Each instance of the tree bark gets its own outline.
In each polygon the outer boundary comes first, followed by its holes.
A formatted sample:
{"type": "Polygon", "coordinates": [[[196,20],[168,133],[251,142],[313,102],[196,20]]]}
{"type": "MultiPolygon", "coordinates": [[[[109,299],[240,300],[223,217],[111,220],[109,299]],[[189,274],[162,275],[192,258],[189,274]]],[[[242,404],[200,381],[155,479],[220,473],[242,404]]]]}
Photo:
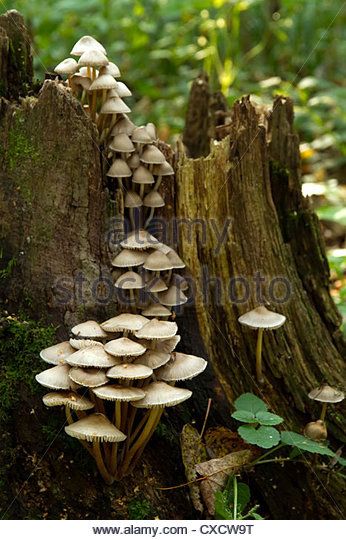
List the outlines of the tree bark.
{"type": "MultiPolygon", "coordinates": [[[[301,193],[298,138],[293,129],[293,106],[289,99],[278,97],[268,114],[258,113],[248,97],[234,104],[226,138],[214,145],[208,157],[191,160],[180,148],[177,170],[175,206],[177,215],[186,221],[180,228],[180,250],[195,281],[195,308],[206,351],[231,404],[241,392],[251,391],[265,399],[273,410],[285,418],[285,428],[300,431],[311,418],[318,418],[319,407],[306,396],[310,390],[324,381],[342,388],[345,378],[345,344],[340,328],[341,318],[329,294],[329,270],[318,220],[301,193]],[[258,386],[255,376],[256,333],[239,324],[238,316],[262,303],[267,303],[288,318],[286,324],[278,330],[264,333],[264,365],[265,387],[258,386]],[[290,286],[289,297],[285,298],[285,288],[273,287],[278,278],[290,286]],[[215,231],[222,231],[225,225],[226,234],[219,247],[215,231]],[[260,284],[258,276],[266,280],[260,284]]],[[[279,493],[280,485],[271,486],[267,478],[260,488],[268,493],[267,501],[274,515],[284,518],[322,516],[339,518],[345,502],[339,480],[331,480],[327,489],[325,476],[306,470],[303,483],[310,493],[311,507],[306,507],[297,517],[297,507],[292,502],[293,512],[289,506],[296,492],[289,474],[285,474],[281,489],[290,485],[293,490],[287,498],[284,512],[278,507],[275,492],[279,493]]],[[[329,407],[328,422],[329,433],[335,438],[336,448],[345,441],[345,425],[341,406],[329,407]]]]}

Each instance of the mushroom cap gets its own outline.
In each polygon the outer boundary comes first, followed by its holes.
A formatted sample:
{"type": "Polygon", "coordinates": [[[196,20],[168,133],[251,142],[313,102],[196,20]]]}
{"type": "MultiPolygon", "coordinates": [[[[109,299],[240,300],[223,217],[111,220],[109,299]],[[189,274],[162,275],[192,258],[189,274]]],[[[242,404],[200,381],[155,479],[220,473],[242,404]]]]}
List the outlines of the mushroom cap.
{"type": "Polygon", "coordinates": [[[87,368],[91,367],[102,368],[107,368],[111,367],[117,363],[117,360],[112,356],[107,353],[103,346],[98,345],[82,349],[79,350],[69,357],[69,364],[72,366],[83,367],[87,368]]]}
{"type": "Polygon", "coordinates": [[[164,340],[156,342],[155,346],[155,350],[159,352],[170,353],[174,350],[180,341],[181,340],[181,336],[179,335],[175,335],[175,336],[166,340],[164,340]]]}
{"type": "Polygon", "coordinates": [[[107,171],[107,176],[118,178],[124,178],[132,176],[132,172],[131,170],[125,161],[121,159],[115,159],[112,164],[108,172],[107,171]]]}
{"type": "Polygon", "coordinates": [[[101,108],[100,112],[103,114],[113,114],[126,113],[131,112],[131,110],[121,98],[116,96],[108,99],[104,102],[101,108]]]}
{"type": "Polygon", "coordinates": [[[158,302],[157,303],[153,303],[148,306],[142,311],[142,315],[146,316],[147,317],[167,317],[172,315],[172,312],[167,308],[158,302]]]}
{"type": "Polygon", "coordinates": [[[139,194],[134,191],[127,191],[125,195],[124,203],[124,207],[127,208],[140,208],[143,204],[143,202],[139,194]]]}
{"type": "Polygon", "coordinates": [[[264,306],[260,306],[246,313],[238,318],[239,323],[253,328],[276,329],[280,327],[284,324],[286,320],[285,316],[269,310],[264,306]]]}
{"type": "Polygon", "coordinates": [[[144,250],[150,248],[154,248],[158,245],[159,241],[153,236],[149,233],[143,229],[139,229],[132,232],[120,243],[123,248],[131,249],[144,250]]]}
{"type": "Polygon", "coordinates": [[[337,403],[343,401],[344,397],[345,397],[343,392],[336,389],[326,384],[324,384],[317,388],[316,388],[309,392],[308,397],[314,400],[327,403],[337,403]]]}
{"type": "Polygon", "coordinates": [[[146,317],[137,314],[123,313],[108,320],[102,323],[101,325],[104,330],[110,332],[118,332],[127,331],[134,332],[142,328],[149,321],[146,317]]]}
{"type": "Polygon", "coordinates": [[[166,255],[175,269],[180,269],[185,268],[186,265],[176,252],[172,249],[166,254],[166,255]]]}
{"type": "Polygon", "coordinates": [[[75,438],[91,442],[95,441],[104,442],[120,442],[126,440],[126,435],[119,431],[102,413],[94,413],[76,422],[65,427],[65,432],[69,435],[75,438]]]}
{"type": "Polygon", "coordinates": [[[89,49],[97,50],[101,51],[104,55],[106,55],[106,51],[102,44],[97,41],[96,39],[91,36],[87,35],[85,35],[78,40],[73,47],[70,53],[71,54],[75,56],[80,56],[86,51],[89,49]]]}
{"type": "Polygon", "coordinates": [[[132,141],[137,144],[147,144],[153,142],[153,138],[149,134],[144,126],[139,126],[141,127],[135,127],[135,128],[132,133],[132,141]]]}
{"type": "Polygon", "coordinates": [[[36,381],[44,387],[56,390],[69,390],[71,387],[71,381],[69,378],[69,373],[70,367],[66,364],[61,364],[43,371],[35,376],[36,381]]]}
{"type": "Polygon", "coordinates": [[[121,76],[121,73],[118,66],[115,63],[111,62],[110,62],[106,65],[108,66],[103,66],[101,67],[100,72],[102,74],[108,74],[115,78],[121,76]]]}
{"type": "Polygon", "coordinates": [[[106,66],[109,62],[105,54],[101,50],[91,49],[87,49],[80,57],[78,61],[78,66],[89,66],[93,67],[100,66],[106,66]]]}
{"type": "Polygon", "coordinates": [[[172,264],[166,255],[161,252],[157,250],[147,256],[143,266],[146,270],[153,271],[162,271],[169,270],[173,268],[172,264]]]}
{"type": "Polygon", "coordinates": [[[144,206],[148,208],[161,208],[165,206],[165,202],[163,198],[159,192],[155,190],[151,190],[147,195],[146,194],[143,200],[143,206],[144,206]]]}
{"type": "Polygon", "coordinates": [[[147,132],[152,138],[154,141],[157,137],[156,128],[154,124],[150,122],[148,123],[147,123],[145,127],[147,132]]]}
{"type": "Polygon", "coordinates": [[[181,275],[176,273],[173,273],[171,277],[171,283],[177,286],[180,290],[184,291],[188,290],[189,286],[188,282],[187,281],[184,276],[181,275]]]}
{"type": "Polygon", "coordinates": [[[91,79],[78,73],[76,73],[70,77],[70,85],[73,91],[77,91],[79,86],[84,89],[88,90],[91,84],[91,79]]]}
{"type": "Polygon", "coordinates": [[[115,282],[115,287],[126,290],[141,289],[145,287],[144,279],[138,274],[132,271],[129,271],[122,274],[115,282]]]}
{"type": "Polygon", "coordinates": [[[135,332],[135,336],[140,339],[168,339],[172,337],[176,334],[178,330],[178,326],[175,322],[163,321],[156,319],[152,319],[139,330],[135,332]]]}
{"type": "Polygon", "coordinates": [[[145,353],[146,348],[142,345],[126,337],[122,337],[117,339],[109,341],[105,347],[106,352],[113,356],[117,357],[130,356],[139,356],[145,353]]]}
{"type": "Polygon", "coordinates": [[[112,266],[121,268],[139,266],[143,264],[147,256],[143,251],[139,251],[124,249],[112,259],[112,266]]]}
{"type": "MultiPolygon", "coordinates": [[[[144,148],[143,152],[140,157],[140,160],[145,163],[152,164],[160,164],[165,162],[166,160],[164,155],[156,146],[152,145],[148,145],[144,148]]],[[[133,136],[132,139],[133,141],[133,136]]]]}
{"type": "Polygon", "coordinates": [[[75,351],[68,341],[63,342],[59,343],[44,349],[40,352],[40,356],[42,360],[49,364],[56,365],[60,364],[65,362],[66,358],[75,352],[75,351]]]}
{"type": "Polygon", "coordinates": [[[138,388],[130,387],[123,387],[119,385],[107,385],[94,389],[93,391],[98,398],[111,401],[123,401],[121,402],[135,401],[143,398],[145,395],[144,391],[138,388]]]}
{"type": "Polygon", "coordinates": [[[130,120],[126,114],[122,114],[124,115],[118,120],[117,121],[113,127],[111,133],[111,135],[115,135],[119,133],[124,133],[128,135],[132,135],[131,134],[135,128],[135,124],[130,120]]]}
{"type": "Polygon", "coordinates": [[[164,161],[163,163],[154,165],[153,170],[153,174],[157,176],[169,176],[174,174],[174,171],[172,167],[168,161],[164,161]]]}
{"type": "Polygon", "coordinates": [[[151,376],[153,372],[153,370],[147,366],[139,364],[135,364],[129,363],[131,364],[121,364],[112,368],[107,371],[107,376],[111,378],[120,379],[127,379],[131,380],[138,379],[143,379],[147,378],[151,376]]]}
{"type": "Polygon", "coordinates": [[[168,288],[166,284],[162,279],[155,275],[152,279],[146,282],[146,289],[152,293],[157,293],[162,291],[166,291],[168,288]]]}
{"type": "Polygon", "coordinates": [[[108,382],[108,378],[103,370],[99,368],[85,368],[75,367],[69,370],[69,375],[70,379],[75,383],[81,386],[92,388],[104,385],[108,382]]]}
{"type": "Polygon", "coordinates": [[[177,405],[191,397],[192,393],[190,390],[175,387],[171,386],[164,382],[158,381],[160,382],[153,382],[148,385],[143,387],[143,391],[145,392],[145,397],[138,401],[133,402],[132,405],[137,408],[144,408],[165,407],[177,405]]]}
{"type": "Polygon", "coordinates": [[[319,420],[311,422],[308,423],[304,428],[304,436],[316,441],[321,441],[326,440],[328,435],[326,425],[324,421],[319,419],[319,420]]]}
{"type": "Polygon", "coordinates": [[[101,346],[103,345],[99,342],[91,339],[86,339],[70,338],[69,342],[71,346],[72,346],[74,350],[74,353],[76,349],[78,350],[93,346],[101,346]]]}
{"type": "Polygon", "coordinates": [[[61,391],[59,392],[51,392],[44,395],[42,399],[44,404],[49,407],[60,406],[62,405],[67,406],[71,409],[76,410],[88,410],[93,409],[94,405],[89,399],[74,392],[68,391],[61,391]]]}
{"type": "MultiPolygon", "coordinates": [[[[134,183],[141,184],[153,184],[154,182],[154,178],[152,173],[143,165],[139,165],[134,171],[132,180],[134,183]]],[[[139,161],[139,157],[138,155],[138,159],[139,161]]]]}
{"type": "Polygon", "coordinates": [[[134,151],[135,149],[133,144],[130,138],[127,134],[123,133],[115,134],[109,146],[109,149],[114,151],[117,152],[129,153],[134,151]]]}
{"type": "Polygon", "coordinates": [[[147,350],[143,355],[133,361],[133,364],[139,364],[144,365],[154,370],[166,364],[171,358],[171,354],[169,353],[158,352],[154,350],[147,350]]]}
{"type": "MultiPolygon", "coordinates": [[[[140,165],[140,160],[139,155],[135,152],[136,153],[132,153],[130,157],[128,158],[127,163],[129,167],[133,170],[137,169],[140,165]]],[[[133,182],[133,177],[132,180],[133,182]]]]}
{"type": "Polygon", "coordinates": [[[83,338],[102,338],[107,337],[107,334],[103,331],[101,327],[97,322],[92,320],[87,320],[89,321],[84,322],[73,327],[71,331],[75,336],[83,338]]]}
{"type": "Polygon", "coordinates": [[[159,299],[160,303],[166,306],[178,306],[186,303],[188,299],[184,293],[174,285],[171,285],[166,291],[159,293],[159,299]]]}
{"type": "Polygon", "coordinates": [[[190,379],[198,375],[204,371],[208,363],[203,358],[191,355],[180,353],[173,353],[171,361],[168,363],[157,372],[157,378],[168,382],[177,381],[182,381],[190,379]]]}
{"type": "Polygon", "coordinates": [[[159,242],[155,248],[159,251],[165,254],[166,255],[168,255],[169,252],[173,251],[171,247],[161,242],[159,242]]]}
{"type": "Polygon", "coordinates": [[[67,58],[58,64],[54,69],[54,71],[60,75],[70,75],[74,74],[77,70],[78,69],[78,65],[76,60],[72,58],[67,58]]]}
{"type": "Polygon", "coordinates": [[[132,96],[132,93],[125,83],[124,83],[121,81],[117,81],[117,83],[116,90],[120,97],[128,97],[132,96]]]}
{"type": "Polygon", "coordinates": [[[108,74],[99,74],[99,76],[94,80],[90,86],[89,91],[93,91],[108,89],[106,90],[115,88],[117,83],[113,76],[108,74]]]}

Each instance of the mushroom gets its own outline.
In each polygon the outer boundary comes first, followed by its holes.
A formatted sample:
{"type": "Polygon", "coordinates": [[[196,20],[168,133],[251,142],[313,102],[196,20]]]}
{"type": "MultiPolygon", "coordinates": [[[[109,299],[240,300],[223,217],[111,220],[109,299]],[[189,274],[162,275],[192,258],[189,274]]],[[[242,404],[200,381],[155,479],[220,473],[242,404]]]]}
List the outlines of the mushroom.
{"type": "Polygon", "coordinates": [[[166,291],[162,292],[158,295],[160,303],[166,306],[171,307],[182,305],[188,301],[188,299],[182,290],[176,287],[176,285],[171,285],[166,291]]]}
{"type": "Polygon", "coordinates": [[[113,62],[109,62],[106,66],[102,66],[100,70],[100,74],[108,74],[115,78],[121,76],[121,73],[118,66],[114,63],[113,62]]]}
{"type": "Polygon", "coordinates": [[[124,313],[114,317],[102,323],[101,326],[105,331],[110,332],[134,332],[142,328],[149,320],[145,317],[141,315],[135,314],[124,313]]]}
{"type": "Polygon", "coordinates": [[[130,136],[135,128],[135,124],[130,120],[126,114],[121,114],[123,115],[119,115],[119,117],[113,127],[111,133],[111,135],[115,135],[119,133],[124,133],[130,136]]]}
{"type": "MultiPolygon", "coordinates": [[[[94,405],[89,399],[74,392],[68,391],[62,391],[58,392],[51,392],[43,396],[42,401],[47,407],[64,406],[69,409],[79,411],[83,411],[93,409],[94,405]]],[[[70,418],[70,411],[67,411],[67,417],[70,418]]]]}
{"type": "Polygon", "coordinates": [[[158,302],[157,303],[153,303],[148,306],[142,311],[142,315],[146,316],[147,317],[168,317],[172,315],[172,312],[167,308],[158,302]]]}
{"type": "Polygon", "coordinates": [[[102,329],[100,325],[96,321],[91,320],[81,323],[73,327],[71,331],[74,336],[81,338],[91,339],[95,339],[104,338],[108,336],[102,329]]]}
{"type": "Polygon", "coordinates": [[[120,244],[123,248],[139,250],[145,250],[149,248],[154,248],[159,245],[159,241],[147,231],[143,229],[139,229],[130,233],[120,244]]]}
{"type": "Polygon", "coordinates": [[[147,350],[144,346],[126,337],[122,337],[117,339],[109,341],[105,347],[106,352],[113,356],[118,357],[127,357],[131,356],[136,357],[142,355],[147,350]]]}
{"type": "Polygon", "coordinates": [[[151,340],[156,339],[168,339],[172,337],[177,333],[178,329],[176,322],[161,321],[157,319],[152,319],[140,329],[135,332],[135,336],[140,339],[147,339],[151,340]]]}
{"type": "Polygon", "coordinates": [[[107,176],[117,179],[119,183],[119,187],[123,190],[123,184],[122,182],[124,178],[127,178],[132,176],[132,172],[131,170],[125,161],[121,159],[115,159],[112,164],[108,172],[107,171],[107,176]]]}
{"type": "Polygon", "coordinates": [[[61,364],[43,371],[35,376],[36,381],[41,385],[47,388],[55,390],[69,390],[73,384],[69,378],[69,373],[70,367],[66,364],[61,364]]]}
{"type": "Polygon", "coordinates": [[[127,158],[127,154],[133,153],[135,149],[131,140],[128,135],[124,133],[121,133],[114,136],[108,147],[112,151],[120,153],[122,158],[125,159],[127,158]]]}
{"type": "Polygon", "coordinates": [[[140,209],[143,204],[141,197],[134,191],[127,191],[125,197],[124,202],[124,206],[125,208],[129,208],[130,216],[130,221],[133,229],[137,228],[136,227],[136,220],[134,212],[135,209],[140,209]]]}
{"type": "Polygon", "coordinates": [[[140,162],[139,155],[135,152],[131,154],[127,161],[128,166],[133,170],[137,169],[140,165],[140,162]]]}
{"type": "Polygon", "coordinates": [[[142,154],[140,154],[140,159],[143,163],[148,164],[149,168],[150,169],[152,173],[153,166],[156,164],[161,164],[165,162],[166,160],[164,155],[156,146],[152,145],[148,144],[150,145],[145,146],[143,150],[142,154]]]}
{"type": "Polygon", "coordinates": [[[71,346],[75,350],[73,351],[74,353],[76,348],[78,350],[93,346],[97,345],[99,346],[103,346],[101,345],[103,344],[98,341],[90,339],[78,338],[70,338],[69,342],[71,346]]]}
{"type": "Polygon", "coordinates": [[[143,355],[133,361],[133,364],[140,364],[148,367],[154,370],[166,364],[171,359],[171,354],[169,353],[158,352],[154,350],[147,350],[143,355]]]}
{"type": "Polygon", "coordinates": [[[345,397],[343,392],[332,387],[327,384],[322,384],[321,386],[310,391],[308,395],[309,398],[323,403],[320,418],[321,422],[325,420],[326,412],[328,403],[337,403],[343,401],[344,397],[345,397]]]}
{"type": "Polygon", "coordinates": [[[149,185],[154,183],[154,178],[152,173],[143,165],[139,165],[134,171],[132,179],[132,182],[140,185],[140,190],[139,194],[142,199],[144,195],[145,185],[149,185]]]}
{"type": "Polygon", "coordinates": [[[201,373],[206,369],[207,363],[203,358],[192,355],[180,353],[173,353],[170,361],[166,365],[156,372],[157,380],[162,380],[167,382],[182,381],[193,378],[201,373]]]}
{"type": "Polygon", "coordinates": [[[87,368],[91,367],[94,368],[110,368],[118,362],[114,357],[107,353],[107,351],[102,347],[98,345],[78,350],[73,354],[69,358],[69,364],[72,366],[87,368]]]}
{"type": "Polygon", "coordinates": [[[120,431],[108,420],[106,416],[100,413],[94,413],[65,427],[65,432],[70,436],[78,439],[82,441],[88,441],[92,443],[92,452],[99,470],[106,483],[110,485],[115,480],[108,471],[104,463],[100,447],[100,442],[108,442],[117,443],[126,440],[126,435],[120,431]]]}
{"type": "Polygon", "coordinates": [[[145,379],[151,376],[153,372],[152,369],[145,365],[129,363],[128,364],[120,364],[111,368],[107,372],[107,376],[110,378],[119,379],[136,380],[145,379]]]}
{"type": "Polygon", "coordinates": [[[157,191],[153,190],[154,191],[151,191],[145,196],[143,201],[143,205],[151,209],[145,223],[145,227],[149,227],[148,226],[154,215],[155,209],[161,207],[165,206],[164,200],[163,198],[157,191]]]}
{"type": "Polygon", "coordinates": [[[68,83],[70,87],[72,85],[71,84],[70,80],[72,75],[77,71],[78,67],[77,61],[75,59],[71,58],[67,58],[58,64],[54,69],[55,72],[60,75],[67,75],[68,77],[68,83]]]}
{"type": "Polygon", "coordinates": [[[144,288],[145,284],[143,279],[140,275],[133,271],[128,271],[123,274],[116,280],[114,286],[122,290],[128,290],[130,298],[130,303],[133,307],[135,304],[135,299],[134,290],[139,290],[144,288]]]}
{"type": "Polygon", "coordinates": [[[40,356],[42,360],[49,364],[57,365],[60,364],[65,363],[66,358],[75,352],[74,348],[73,348],[68,341],[65,341],[44,349],[40,352],[40,356]]]}
{"type": "Polygon", "coordinates": [[[78,385],[90,388],[101,386],[107,383],[108,379],[105,373],[102,369],[98,368],[85,368],[75,367],[69,370],[69,375],[70,379],[78,385]]]}
{"type": "Polygon", "coordinates": [[[174,171],[171,165],[166,161],[162,163],[157,165],[154,165],[152,173],[157,177],[155,185],[153,189],[157,191],[162,181],[162,177],[165,176],[170,176],[174,174],[174,171]]]}
{"type": "Polygon", "coordinates": [[[113,258],[111,264],[116,267],[123,268],[127,267],[128,268],[139,266],[143,264],[147,256],[143,251],[138,251],[126,249],[123,249],[120,253],[113,258]]]}
{"type": "Polygon", "coordinates": [[[116,91],[120,97],[128,97],[132,96],[132,93],[128,87],[122,82],[121,81],[117,81],[116,91]]]}
{"type": "Polygon", "coordinates": [[[322,441],[327,439],[327,430],[326,425],[324,421],[320,419],[316,421],[310,422],[305,426],[304,431],[304,436],[316,441],[322,441]]]}
{"type": "Polygon", "coordinates": [[[98,50],[104,54],[105,55],[107,54],[105,48],[96,39],[91,36],[86,35],[86,36],[81,37],[75,44],[73,48],[70,53],[72,55],[76,56],[80,56],[89,49],[98,50]]]}
{"type": "Polygon", "coordinates": [[[139,126],[141,127],[135,127],[131,135],[132,140],[135,144],[139,155],[141,157],[142,153],[143,146],[149,143],[153,142],[153,138],[149,134],[144,126],[139,126]]]}
{"type": "Polygon", "coordinates": [[[265,329],[276,329],[282,326],[286,320],[285,316],[269,310],[264,306],[260,306],[239,317],[238,320],[240,324],[247,326],[251,328],[258,329],[258,333],[256,351],[256,375],[258,383],[263,384],[264,380],[262,373],[262,351],[263,333],[265,329]]]}

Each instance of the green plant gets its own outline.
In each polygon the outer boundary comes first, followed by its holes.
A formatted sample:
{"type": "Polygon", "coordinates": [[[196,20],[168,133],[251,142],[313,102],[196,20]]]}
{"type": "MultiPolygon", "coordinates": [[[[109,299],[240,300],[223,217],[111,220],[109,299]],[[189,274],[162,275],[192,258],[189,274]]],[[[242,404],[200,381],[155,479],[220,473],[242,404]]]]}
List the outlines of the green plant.
{"type": "MultiPolygon", "coordinates": [[[[0,282],[3,280],[7,279],[12,273],[15,266],[16,266],[17,262],[16,258],[12,257],[6,264],[4,268],[0,269],[0,282]]],[[[4,249],[0,248],[0,263],[4,258],[3,254],[3,250],[4,249]]]]}
{"type": "MultiPolygon", "coordinates": [[[[297,433],[290,431],[281,431],[271,426],[280,424],[285,420],[279,416],[268,411],[268,408],[264,401],[251,393],[245,393],[238,398],[235,402],[236,411],[231,416],[244,424],[238,428],[238,432],[242,439],[248,443],[262,448],[271,449],[254,461],[251,465],[266,463],[277,460],[277,458],[268,460],[267,457],[274,452],[286,446],[291,446],[300,451],[328,456],[337,460],[341,465],[345,465],[346,461],[336,454],[325,444],[314,441],[297,433]]],[[[279,458],[283,461],[290,459],[290,457],[279,458]]]]}
{"type": "Polygon", "coordinates": [[[150,518],[154,513],[150,503],[147,499],[143,498],[136,498],[129,502],[128,507],[129,519],[137,520],[150,518]]]}
{"type": "Polygon", "coordinates": [[[34,376],[37,370],[37,356],[40,350],[50,344],[54,337],[56,329],[52,326],[44,326],[42,323],[31,320],[20,320],[10,317],[0,320],[0,361],[0,420],[6,420],[11,410],[20,399],[19,388],[20,384],[28,385],[31,392],[37,392],[37,387],[34,381],[34,376]]]}
{"type": "Polygon", "coordinates": [[[257,513],[258,505],[253,506],[246,511],[249,506],[250,500],[250,490],[247,484],[238,482],[236,476],[230,476],[228,479],[224,490],[216,492],[215,497],[215,519],[238,520],[242,520],[252,518],[256,520],[265,519],[257,513]]]}

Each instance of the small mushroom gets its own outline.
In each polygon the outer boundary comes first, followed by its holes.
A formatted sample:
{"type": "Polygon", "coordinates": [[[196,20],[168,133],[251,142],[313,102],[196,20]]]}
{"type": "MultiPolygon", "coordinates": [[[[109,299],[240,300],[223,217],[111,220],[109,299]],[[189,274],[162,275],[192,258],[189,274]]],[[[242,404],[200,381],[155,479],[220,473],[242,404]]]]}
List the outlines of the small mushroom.
{"type": "Polygon", "coordinates": [[[121,81],[117,81],[116,91],[120,97],[128,97],[132,96],[132,93],[128,87],[122,82],[121,81]]]}
{"type": "Polygon", "coordinates": [[[262,353],[263,331],[266,329],[276,329],[282,326],[286,320],[285,316],[269,310],[264,306],[260,306],[239,317],[238,321],[241,324],[258,330],[258,334],[256,350],[256,371],[257,381],[261,384],[265,383],[262,373],[262,353]]]}
{"type": "Polygon", "coordinates": [[[139,364],[128,363],[130,364],[121,364],[112,368],[107,371],[107,377],[117,379],[138,380],[145,379],[151,376],[153,372],[153,370],[147,366],[139,364]]]}
{"type": "Polygon", "coordinates": [[[136,357],[142,355],[147,350],[144,346],[126,337],[122,337],[108,342],[105,347],[106,352],[113,356],[118,357],[136,357]]]}
{"type": "Polygon", "coordinates": [[[145,250],[149,248],[154,248],[159,245],[159,241],[153,236],[144,229],[139,229],[132,232],[120,243],[123,248],[130,249],[141,250],[145,250]]]}
{"type": "Polygon", "coordinates": [[[171,285],[166,291],[159,293],[158,297],[161,304],[166,306],[171,307],[177,306],[185,304],[188,300],[186,296],[183,291],[176,287],[176,285],[171,285]]]}
{"type": "Polygon", "coordinates": [[[144,262],[147,256],[143,251],[139,251],[124,249],[112,259],[112,265],[116,267],[123,268],[129,268],[142,265],[144,262]]]}
{"type": "Polygon", "coordinates": [[[147,350],[143,355],[133,361],[133,364],[139,364],[144,365],[154,370],[166,364],[171,359],[171,354],[169,353],[158,352],[154,350],[147,350]]]}
{"type": "Polygon", "coordinates": [[[164,200],[162,196],[156,191],[152,190],[144,197],[143,204],[146,207],[150,208],[150,211],[145,223],[145,227],[149,227],[148,226],[154,215],[155,209],[158,208],[165,206],[164,200]]]}
{"type": "Polygon", "coordinates": [[[132,182],[140,185],[140,190],[139,194],[142,199],[144,195],[145,185],[149,185],[154,183],[154,178],[152,173],[143,165],[139,165],[134,171],[132,179],[132,182]]]}
{"type": "Polygon", "coordinates": [[[149,320],[145,317],[141,315],[135,314],[125,313],[114,317],[102,323],[101,326],[105,331],[110,332],[134,332],[142,328],[149,320]]]}
{"type": "Polygon", "coordinates": [[[158,380],[162,380],[167,382],[182,381],[194,378],[206,369],[207,363],[203,358],[191,355],[180,353],[173,353],[170,361],[156,373],[158,380]]]}
{"type": "Polygon", "coordinates": [[[344,397],[345,397],[343,392],[332,387],[327,384],[322,384],[321,386],[310,391],[308,395],[309,398],[323,403],[320,418],[321,422],[325,420],[326,412],[328,403],[337,403],[343,401],[344,397]]]}
{"type": "Polygon", "coordinates": [[[74,349],[68,341],[65,341],[44,349],[40,352],[40,356],[42,360],[49,364],[57,365],[65,363],[65,360],[76,351],[74,349]]]}
{"type": "Polygon", "coordinates": [[[172,313],[169,309],[158,302],[157,303],[153,303],[148,306],[142,311],[142,315],[146,317],[168,317],[172,315],[172,313]]]}
{"type": "Polygon", "coordinates": [[[66,364],[58,365],[52,368],[47,369],[40,373],[35,376],[36,381],[41,385],[47,388],[55,390],[69,390],[73,384],[69,378],[69,373],[70,367],[66,364]]]}
{"type": "Polygon", "coordinates": [[[96,321],[90,320],[83,323],[81,323],[73,327],[71,331],[74,336],[82,338],[94,339],[103,338],[107,337],[107,335],[102,329],[100,325],[96,321]]]}
{"type": "Polygon", "coordinates": [[[69,364],[72,366],[87,368],[93,367],[100,368],[107,368],[111,367],[117,363],[117,359],[112,356],[102,347],[98,345],[99,346],[94,346],[83,349],[77,351],[69,357],[69,364]]]}
{"type": "Polygon", "coordinates": [[[78,68],[78,65],[76,60],[72,58],[67,58],[58,64],[54,69],[55,72],[60,75],[67,75],[68,77],[68,81],[70,87],[72,85],[71,84],[70,80],[72,75],[75,74],[78,68]]]}
{"type": "Polygon", "coordinates": [[[305,436],[315,441],[322,441],[327,439],[327,430],[325,422],[322,420],[318,420],[316,421],[310,422],[305,426],[304,431],[304,436],[305,436]]]}
{"type": "Polygon", "coordinates": [[[105,373],[102,369],[98,368],[85,368],[75,367],[69,370],[69,376],[72,381],[78,385],[90,388],[101,386],[107,383],[108,379],[105,373]]]}
{"type": "Polygon", "coordinates": [[[168,339],[172,337],[177,333],[178,329],[176,322],[162,321],[156,319],[152,319],[139,330],[135,332],[135,336],[140,339],[147,339],[151,340],[156,339],[168,339]]]}
{"type": "Polygon", "coordinates": [[[124,189],[123,188],[123,184],[122,182],[124,178],[127,178],[132,176],[132,172],[131,170],[125,161],[121,159],[115,159],[112,164],[108,172],[107,171],[107,176],[117,179],[119,183],[120,188],[124,189]]]}
{"type": "Polygon", "coordinates": [[[82,37],[76,42],[71,51],[70,54],[74,56],[80,56],[89,49],[98,50],[102,52],[105,56],[107,54],[105,48],[96,39],[91,36],[86,35],[82,37]]]}
{"type": "MultiPolygon", "coordinates": [[[[93,409],[94,405],[89,399],[74,392],[68,391],[61,391],[59,392],[52,392],[44,395],[42,399],[43,403],[48,407],[63,406],[70,409],[80,411],[88,410],[93,409]]],[[[69,412],[66,413],[69,414],[69,412]]]]}
{"type": "Polygon", "coordinates": [[[131,135],[132,140],[135,145],[136,145],[137,151],[140,157],[142,154],[142,150],[144,145],[149,144],[153,142],[153,138],[149,134],[144,126],[139,126],[141,127],[135,127],[131,135]]]}
{"type": "Polygon", "coordinates": [[[136,220],[134,212],[136,208],[137,209],[141,208],[143,204],[141,197],[134,191],[127,191],[124,200],[124,206],[125,208],[129,208],[130,216],[130,221],[133,229],[137,228],[136,227],[136,220]]]}

